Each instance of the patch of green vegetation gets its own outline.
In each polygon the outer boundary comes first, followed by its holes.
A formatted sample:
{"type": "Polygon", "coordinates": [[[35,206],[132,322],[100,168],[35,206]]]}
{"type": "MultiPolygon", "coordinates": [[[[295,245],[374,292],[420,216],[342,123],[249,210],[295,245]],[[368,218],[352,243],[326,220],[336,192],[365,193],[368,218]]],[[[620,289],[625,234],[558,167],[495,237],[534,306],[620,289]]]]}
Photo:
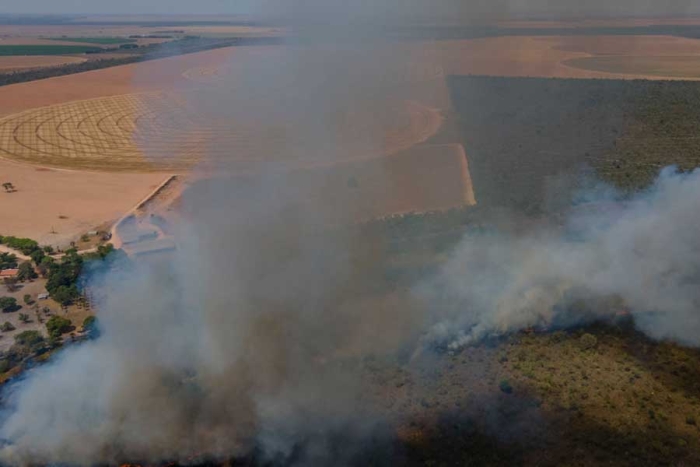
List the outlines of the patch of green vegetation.
{"type": "Polygon", "coordinates": [[[19,310],[21,307],[17,302],[16,298],[10,297],[0,297],[0,310],[4,313],[10,313],[19,310]]]}
{"type": "Polygon", "coordinates": [[[127,43],[133,43],[137,41],[134,39],[118,37],[70,37],[62,36],[60,37],[56,37],[48,38],[51,40],[68,42],[83,43],[94,44],[107,45],[111,45],[127,43]]]}
{"type": "Polygon", "coordinates": [[[4,244],[11,248],[19,251],[25,255],[30,255],[35,251],[40,249],[38,244],[36,241],[26,238],[19,238],[12,236],[0,236],[0,244],[4,244]]]}
{"type": "Polygon", "coordinates": [[[97,53],[103,49],[89,46],[67,45],[0,45],[0,56],[19,56],[54,55],[67,55],[74,54],[97,53]]]}
{"type": "Polygon", "coordinates": [[[5,269],[10,269],[17,268],[18,264],[16,255],[9,253],[0,253],[0,270],[5,269]]]}
{"type": "Polygon", "coordinates": [[[70,320],[59,316],[54,315],[50,318],[46,324],[46,327],[50,338],[55,339],[59,339],[64,333],[69,332],[72,328],[72,324],[70,320]]]}

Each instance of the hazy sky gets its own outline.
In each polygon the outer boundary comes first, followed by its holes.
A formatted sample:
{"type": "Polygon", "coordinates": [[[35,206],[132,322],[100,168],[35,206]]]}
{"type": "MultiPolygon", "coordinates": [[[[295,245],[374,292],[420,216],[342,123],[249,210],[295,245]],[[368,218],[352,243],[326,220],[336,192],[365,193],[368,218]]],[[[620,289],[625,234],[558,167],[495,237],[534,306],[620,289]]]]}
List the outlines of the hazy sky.
{"type": "Polygon", "coordinates": [[[366,12],[376,10],[404,10],[407,4],[409,9],[419,5],[419,10],[436,12],[444,9],[463,12],[494,10],[501,12],[530,12],[540,15],[549,13],[555,15],[605,14],[640,15],[671,15],[700,14],[700,6],[698,0],[667,0],[662,2],[650,0],[443,0],[286,0],[82,0],[0,0],[0,14],[9,13],[53,14],[57,13],[174,14],[225,14],[254,13],[262,10],[268,13],[278,10],[285,12],[297,10],[305,11],[341,9],[361,9],[366,12]]]}

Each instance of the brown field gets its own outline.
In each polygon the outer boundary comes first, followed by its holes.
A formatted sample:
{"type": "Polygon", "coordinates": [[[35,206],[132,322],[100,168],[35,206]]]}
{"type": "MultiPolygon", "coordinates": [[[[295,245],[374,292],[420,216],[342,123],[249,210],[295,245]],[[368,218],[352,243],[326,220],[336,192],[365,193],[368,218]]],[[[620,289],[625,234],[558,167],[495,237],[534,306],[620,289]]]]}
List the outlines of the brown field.
{"type": "Polygon", "coordinates": [[[700,55],[700,40],[668,36],[564,36],[555,37],[550,41],[555,49],[567,52],[579,52],[592,55],[613,56],[679,56],[683,55],[694,56],[700,55]]]}
{"type": "Polygon", "coordinates": [[[665,26],[674,25],[687,26],[700,25],[700,17],[687,16],[675,18],[671,17],[665,18],[611,18],[589,19],[553,20],[543,20],[539,21],[531,20],[519,20],[503,21],[498,23],[498,27],[509,28],[601,28],[607,27],[612,28],[635,27],[660,26],[665,26]]]}
{"type": "Polygon", "coordinates": [[[26,36],[11,36],[9,37],[0,37],[0,45],[6,46],[13,45],[65,45],[86,46],[105,48],[109,46],[102,44],[86,44],[86,43],[47,39],[45,38],[26,36]]]}
{"type": "MultiPolygon", "coordinates": [[[[437,42],[424,45],[425,53],[444,65],[446,74],[459,75],[484,75],[518,77],[598,78],[645,79],[696,79],[694,68],[682,67],[673,68],[668,60],[656,57],[662,51],[665,56],[677,56],[686,55],[691,58],[700,53],[700,40],[677,38],[662,36],[547,36],[531,36],[521,37],[509,36],[467,40],[460,40],[437,42]],[[571,60],[602,56],[619,58],[643,53],[648,63],[658,62],[666,66],[661,69],[669,74],[649,73],[649,65],[642,67],[628,67],[613,72],[579,68],[569,65],[571,60]]],[[[659,67],[651,67],[653,72],[659,67]]]]}
{"type": "MultiPolygon", "coordinates": [[[[5,195],[0,215],[13,221],[4,225],[4,233],[31,237],[49,243],[66,242],[129,209],[158,181],[164,178],[163,172],[185,172],[200,159],[203,147],[208,151],[209,161],[235,154],[239,163],[236,170],[247,171],[263,154],[291,167],[315,167],[326,161],[311,158],[303,151],[296,151],[293,157],[279,145],[289,143],[288,137],[279,138],[252,125],[213,120],[183,111],[177,90],[181,86],[192,86],[218,77],[222,64],[235,63],[236,54],[265,53],[275,47],[224,49],[15,85],[0,87],[0,101],[4,103],[0,120],[0,157],[28,165],[17,165],[3,160],[6,178],[18,188],[18,192],[5,195]],[[153,172],[151,176],[93,172],[153,172]],[[49,168],[78,170],[89,169],[92,173],[57,170],[43,171],[49,168]],[[40,208],[35,206],[46,195],[52,200],[40,208]],[[26,215],[16,213],[17,205],[28,211],[26,215]],[[42,183],[31,182],[36,177],[42,178],[42,183]],[[59,233],[49,234],[53,227],[59,233]]],[[[444,122],[441,110],[450,105],[441,67],[417,66],[412,71],[419,84],[416,88],[417,100],[395,98],[379,106],[362,103],[342,117],[344,126],[338,137],[343,146],[356,147],[353,142],[367,134],[377,135],[376,141],[366,149],[341,154],[336,161],[380,159],[347,167],[368,180],[366,186],[377,198],[366,206],[376,205],[379,214],[426,210],[473,201],[463,150],[447,147],[406,151],[434,136],[444,122]],[[367,175],[383,163],[382,155],[397,154],[390,171],[403,192],[389,191],[382,200],[376,180],[367,175]],[[437,183],[432,173],[456,177],[454,182],[437,183]],[[419,159],[438,164],[433,172],[416,164],[419,159]],[[425,181],[432,180],[437,191],[430,193],[425,181]]],[[[402,76],[396,86],[402,96],[412,89],[414,79],[402,76]]],[[[342,176],[329,167],[333,179],[342,176]]]]}
{"type": "Polygon", "coordinates": [[[652,76],[667,78],[700,79],[700,56],[656,56],[652,57],[638,56],[597,56],[572,59],[564,62],[565,65],[575,68],[597,71],[614,74],[630,74],[652,76]]]}
{"type": "Polygon", "coordinates": [[[83,58],[67,56],[2,56],[0,59],[0,71],[19,70],[26,69],[39,68],[53,66],[58,66],[68,64],[81,63],[87,60],[83,58]]]}
{"type": "MultiPolygon", "coordinates": [[[[214,161],[234,156],[243,164],[259,161],[261,156],[284,163],[306,165],[321,162],[300,151],[297,160],[291,160],[283,147],[290,141],[283,134],[279,140],[267,131],[245,125],[236,126],[233,122],[213,120],[189,114],[179,105],[177,95],[165,93],[145,93],[124,95],[63,104],[27,111],[0,119],[0,156],[17,161],[52,167],[109,171],[185,171],[200,159],[203,148],[217,140],[216,147],[207,151],[210,159],[214,161]]],[[[349,142],[358,135],[368,134],[375,128],[384,129],[384,135],[379,153],[358,153],[347,156],[355,159],[395,153],[421,143],[436,133],[442,121],[439,111],[408,101],[400,101],[381,113],[366,113],[348,114],[346,134],[339,136],[349,142]]]]}
{"type": "Polygon", "coordinates": [[[360,221],[400,214],[433,211],[476,204],[466,155],[461,144],[444,145],[421,145],[389,157],[338,164],[330,167],[299,172],[298,177],[291,178],[323,200],[322,206],[328,207],[329,213],[337,212],[342,216],[340,220],[349,218],[360,221]],[[348,207],[354,211],[348,212],[348,207]]]}
{"type": "Polygon", "coordinates": [[[81,235],[110,220],[116,220],[135,205],[167,176],[163,174],[110,174],[54,170],[17,164],[0,159],[0,171],[3,181],[13,183],[17,191],[10,193],[0,192],[0,234],[30,237],[44,244],[64,246],[81,235]]]}
{"type": "Polygon", "coordinates": [[[181,76],[186,70],[230,60],[235,54],[243,52],[236,48],[228,48],[152,61],[103,69],[77,74],[0,87],[1,116],[47,106],[81,100],[149,91],[157,91],[178,86],[185,79],[181,76]]]}

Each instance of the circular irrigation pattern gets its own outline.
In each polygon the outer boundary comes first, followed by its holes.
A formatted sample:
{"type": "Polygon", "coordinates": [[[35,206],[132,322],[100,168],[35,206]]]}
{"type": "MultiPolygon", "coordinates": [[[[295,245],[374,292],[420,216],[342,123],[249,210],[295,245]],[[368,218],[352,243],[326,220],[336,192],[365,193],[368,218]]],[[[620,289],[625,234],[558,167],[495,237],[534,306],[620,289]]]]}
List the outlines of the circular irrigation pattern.
{"type": "Polygon", "coordinates": [[[161,92],[115,96],[68,103],[29,110],[0,119],[0,157],[21,162],[50,167],[86,170],[143,172],[148,171],[184,171],[203,159],[240,163],[241,167],[262,162],[284,162],[302,166],[322,163],[331,160],[327,152],[334,151],[336,160],[394,153],[423,141],[436,132],[441,122],[439,112],[410,101],[397,101],[388,105],[379,105],[380,111],[374,112],[372,108],[361,107],[349,110],[339,118],[338,129],[325,147],[309,141],[309,134],[295,134],[296,126],[286,127],[230,115],[211,115],[177,94],[161,92]],[[354,143],[372,135],[373,144],[362,146],[354,143]],[[338,147],[348,147],[347,152],[339,151],[338,147]]]}

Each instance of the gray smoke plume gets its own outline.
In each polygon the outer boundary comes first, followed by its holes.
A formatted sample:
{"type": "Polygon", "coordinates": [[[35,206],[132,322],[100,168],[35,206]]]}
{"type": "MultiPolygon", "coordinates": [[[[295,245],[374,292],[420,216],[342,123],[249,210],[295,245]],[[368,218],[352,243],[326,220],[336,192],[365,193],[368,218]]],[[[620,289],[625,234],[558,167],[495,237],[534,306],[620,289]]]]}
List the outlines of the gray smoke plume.
{"type": "Polygon", "coordinates": [[[430,338],[449,342],[453,348],[468,344],[491,334],[501,334],[535,326],[569,325],[599,318],[609,318],[622,311],[633,314],[639,328],[654,338],[675,340],[693,346],[700,345],[700,199],[700,170],[682,175],[672,167],[664,170],[650,190],[622,203],[600,198],[587,209],[573,209],[564,228],[544,228],[525,233],[513,234],[504,233],[467,237],[454,252],[439,276],[420,287],[419,292],[427,302],[437,305],[445,315],[430,333],[430,338]]]}

